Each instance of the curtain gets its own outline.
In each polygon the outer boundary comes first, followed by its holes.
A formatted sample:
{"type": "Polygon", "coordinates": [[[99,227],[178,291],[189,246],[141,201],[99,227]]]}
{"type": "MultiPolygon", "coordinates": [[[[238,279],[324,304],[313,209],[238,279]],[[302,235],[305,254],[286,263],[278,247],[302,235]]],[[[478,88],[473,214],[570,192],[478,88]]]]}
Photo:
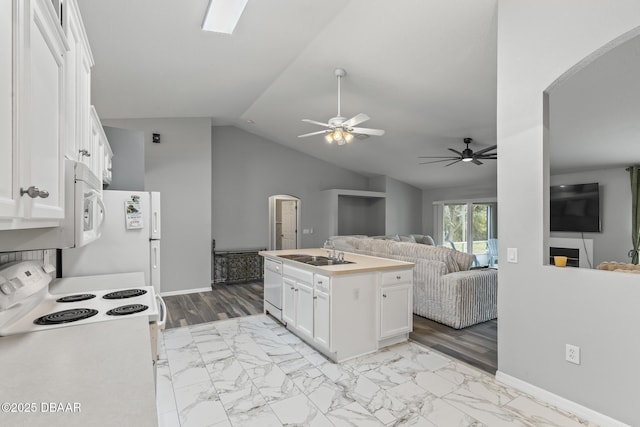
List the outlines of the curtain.
{"type": "Polygon", "coordinates": [[[639,264],[640,236],[640,166],[632,166],[627,169],[630,173],[631,188],[632,194],[632,240],[633,248],[629,253],[633,264],[639,264]]]}

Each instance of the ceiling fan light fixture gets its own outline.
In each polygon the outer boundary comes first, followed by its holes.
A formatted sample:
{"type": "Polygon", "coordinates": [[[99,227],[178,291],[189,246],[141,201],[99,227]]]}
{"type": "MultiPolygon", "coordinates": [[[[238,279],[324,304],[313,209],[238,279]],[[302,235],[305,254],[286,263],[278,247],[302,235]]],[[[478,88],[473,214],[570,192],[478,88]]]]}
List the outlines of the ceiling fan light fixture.
{"type": "Polygon", "coordinates": [[[248,0],[210,0],[202,25],[202,30],[205,31],[216,32],[228,34],[232,34],[247,4],[248,0]]]}
{"type": "Polygon", "coordinates": [[[460,159],[464,162],[470,162],[474,159],[471,157],[467,157],[462,159],[460,159]]]}
{"type": "Polygon", "coordinates": [[[325,139],[327,142],[327,143],[331,144],[333,141],[333,133],[329,133],[325,135],[325,139]]]}
{"type": "Polygon", "coordinates": [[[347,143],[351,142],[354,138],[353,134],[350,134],[352,133],[344,131],[343,134],[344,139],[347,143]]]}

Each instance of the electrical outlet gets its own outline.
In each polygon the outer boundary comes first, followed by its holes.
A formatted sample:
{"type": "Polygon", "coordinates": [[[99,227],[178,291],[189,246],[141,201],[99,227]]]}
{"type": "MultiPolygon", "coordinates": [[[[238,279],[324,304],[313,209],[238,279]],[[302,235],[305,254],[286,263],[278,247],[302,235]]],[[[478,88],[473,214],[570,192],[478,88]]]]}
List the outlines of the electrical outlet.
{"type": "Polygon", "coordinates": [[[580,363],[580,347],[574,345],[568,344],[566,344],[566,350],[565,355],[566,361],[579,365],[580,363]]]}

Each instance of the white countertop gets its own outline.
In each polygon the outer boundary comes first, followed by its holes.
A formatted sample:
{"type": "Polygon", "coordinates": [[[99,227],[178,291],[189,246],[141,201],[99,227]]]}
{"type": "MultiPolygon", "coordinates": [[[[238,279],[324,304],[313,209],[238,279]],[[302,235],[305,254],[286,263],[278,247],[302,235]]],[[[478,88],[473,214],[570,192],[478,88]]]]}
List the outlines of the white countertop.
{"type": "Polygon", "coordinates": [[[306,268],[329,275],[334,275],[349,274],[382,270],[390,270],[408,268],[413,268],[413,263],[384,258],[375,257],[345,252],[344,253],[345,260],[353,262],[352,264],[345,264],[322,266],[315,266],[279,257],[279,255],[305,254],[313,256],[327,256],[328,249],[316,248],[310,249],[298,249],[284,250],[260,251],[259,254],[265,257],[284,262],[300,268],[306,268]]]}
{"type": "Polygon", "coordinates": [[[149,325],[147,317],[137,317],[84,325],[73,326],[0,338],[0,403],[35,404],[35,413],[10,413],[0,410],[0,426],[123,426],[127,425],[144,426],[157,426],[154,377],[150,351],[149,325]],[[43,404],[52,403],[72,406],[79,404],[80,412],[59,413],[50,411],[43,413],[43,404]]]}

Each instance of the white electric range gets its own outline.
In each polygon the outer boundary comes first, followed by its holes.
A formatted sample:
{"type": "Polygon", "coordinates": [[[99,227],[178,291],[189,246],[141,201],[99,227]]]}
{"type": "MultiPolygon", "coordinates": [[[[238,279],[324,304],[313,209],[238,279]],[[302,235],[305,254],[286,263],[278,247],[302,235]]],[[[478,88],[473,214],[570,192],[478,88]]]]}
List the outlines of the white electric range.
{"type": "MultiPolygon", "coordinates": [[[[105,321],[114,321],[127,317],[147,316],[155,328],[162,328],[163,323],[159,316],[159,302],[164,310],[160,297],[157,298],[153,287],[144,285],[144,279],[138,280],[136,274],[118,275],[89,276],[67,279],[60,279],[61,283],[55,283],[56,294],[49,293],[50,275],[54,268],[32,261],[28,261],[11,265],[0,270],[0,336],[19,334],[105,321]],[[106,289],[94,289],[97,283],[106,289]],[[64,294],[65,288],[72,291],[64,294]]],[[[162,319],[167,311],[163,310],[162,319]]]]}

